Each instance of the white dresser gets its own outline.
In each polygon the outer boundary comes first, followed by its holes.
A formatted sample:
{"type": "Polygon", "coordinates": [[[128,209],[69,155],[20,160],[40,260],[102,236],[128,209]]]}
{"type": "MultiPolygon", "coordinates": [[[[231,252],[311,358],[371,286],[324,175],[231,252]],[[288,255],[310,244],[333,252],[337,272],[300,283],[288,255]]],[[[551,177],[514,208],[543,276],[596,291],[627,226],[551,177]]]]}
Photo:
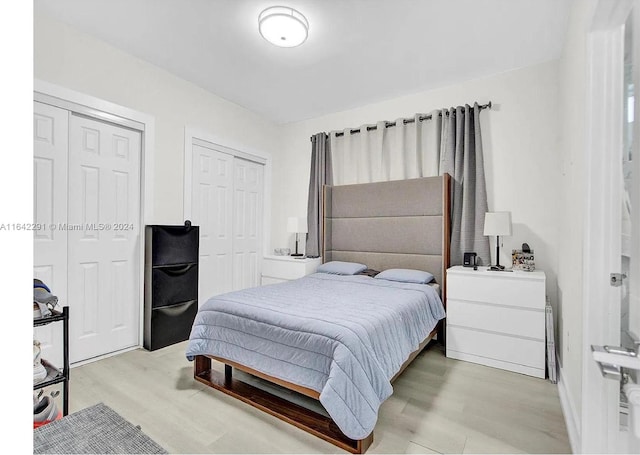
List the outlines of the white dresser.
{"type": "Polygon", "coordinates": [[[521,271],[507,272],[488,271],[484,266],[475,271],[471,268],[456,266],[447,270],[447,294],[446,347],[447,357],[486,365],[542,378],[545,378],[545,274],[541,271],[525,272],[521,271]]]}
{"type": "Polygon", "coordinates": [[[303,258],[297,259],[290,256],[270,256],[263,257],[261,283],[262,285],[271,284],[296,279],[314,273],[318,266],[322,264],[322,258],[303,258]]]}

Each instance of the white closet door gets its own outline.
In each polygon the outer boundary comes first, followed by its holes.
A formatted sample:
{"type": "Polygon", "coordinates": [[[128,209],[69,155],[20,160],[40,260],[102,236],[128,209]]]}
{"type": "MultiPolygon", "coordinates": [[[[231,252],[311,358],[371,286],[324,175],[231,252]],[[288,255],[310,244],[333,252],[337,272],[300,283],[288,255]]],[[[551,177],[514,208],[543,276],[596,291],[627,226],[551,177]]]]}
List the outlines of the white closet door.
{"type": "Polygon", "coordinates": [[[68,222],[73,229],[68,230],[68,289],[70,312],[70,361],[74,362],[94,357],[138,344],[140,300],[140,255],[140,166],[141,132],[74,115],[70,115],[69,152],[68,222]]]}
{"type": "MultiPolygon", "coordinates": [[[[34,215],[33,220],[35,224],[41,225],[42,229],[34,230],[34,277],[42,280],[58,298],[61,306],[68,304],[67,295],[67,239],[66,232],[55,228],[67,221],[67,195],[68,111],[34,101],[34,215]]],[[[62,324],[56,323],[34,329],[34,338],[41,342],[42,350],[42,357],[48,360],[58,367],[62,367],[62,350],[59,345],[62,338],[62,324]]]]}
{"type": "Polygon", "coordinates": [[[233,289],[235,290],[259,285],[260,269],[261,260],[263,195],[263,181],[264,165],[235,157],[234,161],[233,238],[233,289]]]}
{"type": "Polygon", "coordinates": [[[192,148],[192,224],[199,226],[200,233],[199,254],[199,305],[203,304],[209,298],[232,290],[232,240],[233,162],[233,156],[222,152],[194,144],[192,148]]]}

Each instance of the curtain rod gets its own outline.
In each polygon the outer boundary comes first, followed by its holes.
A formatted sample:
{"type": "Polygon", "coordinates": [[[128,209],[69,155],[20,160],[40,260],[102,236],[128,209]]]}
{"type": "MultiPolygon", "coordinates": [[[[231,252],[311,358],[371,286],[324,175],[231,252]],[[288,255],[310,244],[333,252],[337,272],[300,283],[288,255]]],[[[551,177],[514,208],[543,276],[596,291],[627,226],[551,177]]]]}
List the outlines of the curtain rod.
{"type": "MultiPolygon", "coordinates": [[[[487,104],[479,105],[479,110],[490,109],[492,108],[492,103],[490,100],[487,104]]],[[[429,120],[433,117],[431,114],[423,116],[420,116],[418,120],[420,121],[429,120]]],[[[413,123],[416,121],[415,118],[410,118],[406,119],[403,119],[403,124],[413,123]]],[[[385,122],[385,128],[392,127],[396,126],[396,122],[385,122]]],[[[355,134],[361,132],[360,128],[355,129],[351,129],[349,134],[355,134]]],[[[371,126],[367,127],[367,131],[376,130],[378,126],[371,126]]],[[[339,137],[344,135],[344,132],[339,132],[334,136],[339,137]]],[[[441,112],[437,115],[442,116],[441,112]]],[[[312,136],[310,139],[313,140],[312,136]]],[[[448,110],[447,113],[448,116],[448,110]]]]}

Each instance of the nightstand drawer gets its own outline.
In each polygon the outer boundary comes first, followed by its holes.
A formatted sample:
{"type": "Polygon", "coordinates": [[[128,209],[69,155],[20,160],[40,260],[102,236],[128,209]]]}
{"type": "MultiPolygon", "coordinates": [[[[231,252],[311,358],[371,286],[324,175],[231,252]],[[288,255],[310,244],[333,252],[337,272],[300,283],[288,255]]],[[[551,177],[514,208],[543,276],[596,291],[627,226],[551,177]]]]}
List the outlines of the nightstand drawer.
{"type": "Polygon", "coordinates": [[[545,343],[541,341],[536,341],[505,335],[490,333],[464,328],[447,326],[447,351],[451,350],[489,359],[494,359],[515,364],[545,370],[545,343]]]}
{"type": "Polygon", "coordinates": [[[545,289],[544,282],[536,280],[514,278],[503,276],[511,272],[479,272],[475,274],[464,274],[448,273],[447,278],[447,298],[451,299],[490,303],[515,307],[534,308],[544,311],[545,299],[545,289]]]}
{"type": "Polygon", "coordinates": [[[317,268],[322,262],[322,258],[303,258],[297,259],[293,257],[285,256],[264,256],[262,266],[262,284],[272,284],[280,282],[298,279],[315,272],[317,268]]]}
{"type": "Polygon", "coordinates": [[[290,280],[300,278],[306,275],[306,268],[302,258],[299,263],[295,263],[295,258],[287,261],[281,260],[269,260],[265,259],[263,262],[263,266],[262,275],[268,277],[277,278],[285,280],[290,280]]]}
{"type": "Polygon", "coordinates": [[[545,315],[544,311],[489,305],[479,302],[471,302],[448,298],[447,303],[447,324],[472,328],[478,328],[483,330],[531,338],[544,341],[545,329],[545,315]]]}
{"type": "Polygon", "coordinates": [[[269,277],[267,276],[262,276],[261,281],[261,285],[277,284],[278,283],[286,282],[287,280],[269,277]]]}

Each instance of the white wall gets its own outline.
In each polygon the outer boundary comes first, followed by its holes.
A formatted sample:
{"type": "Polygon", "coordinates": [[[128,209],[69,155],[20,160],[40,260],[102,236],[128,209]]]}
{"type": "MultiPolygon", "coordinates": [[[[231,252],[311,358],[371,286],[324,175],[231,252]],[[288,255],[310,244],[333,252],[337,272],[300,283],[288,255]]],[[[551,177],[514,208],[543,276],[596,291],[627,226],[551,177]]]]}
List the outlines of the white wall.
{"type": "MultiPolygon", "coordinates": [[[[489,209],[512,211],[513,235],[505,238],[501,252],[501,263],[509,264],[511,248],[520,248],[523,242],[529,243],[536,255],[536,267],[547,272],[547,290],[552,302],[556,301],[556,282],[558,255],[558,221],[560,214],[557,202],[559,193],[560,163],[558,152],[559,117],[558,88],[558,61],[552,61],[452,86],[395,99],[284,126],[282,152],[274,155],[272,223],[272,247],[293,246],[293,237],[286,233],[286,217],[306,215],[311,146],[309,137],[314,133],[358,126],[362,124],[411,116],[417,112],[428,112],[434,109],[468,103],[493,101],[495,109],[482,111],[481,117],[489,209]]],[[[495,255],[495,246],[492,242],[492,255],[495,255]]]]}
{"type": "Polygon", "coordinates": [[[183,157],[185,125],[193,126],[235,145],[241,144],[252,150],[272,153],[278,148],[280,127],[252,112],[219,97],[142,60],[138,59],[50,17],[36,13],[34,19],[34,74],[36,78],[143,112],[155,116],[155,143],[154,166],[155,187],[154,218],[146,223],[181,223],[183,219],[183,157]]]}

